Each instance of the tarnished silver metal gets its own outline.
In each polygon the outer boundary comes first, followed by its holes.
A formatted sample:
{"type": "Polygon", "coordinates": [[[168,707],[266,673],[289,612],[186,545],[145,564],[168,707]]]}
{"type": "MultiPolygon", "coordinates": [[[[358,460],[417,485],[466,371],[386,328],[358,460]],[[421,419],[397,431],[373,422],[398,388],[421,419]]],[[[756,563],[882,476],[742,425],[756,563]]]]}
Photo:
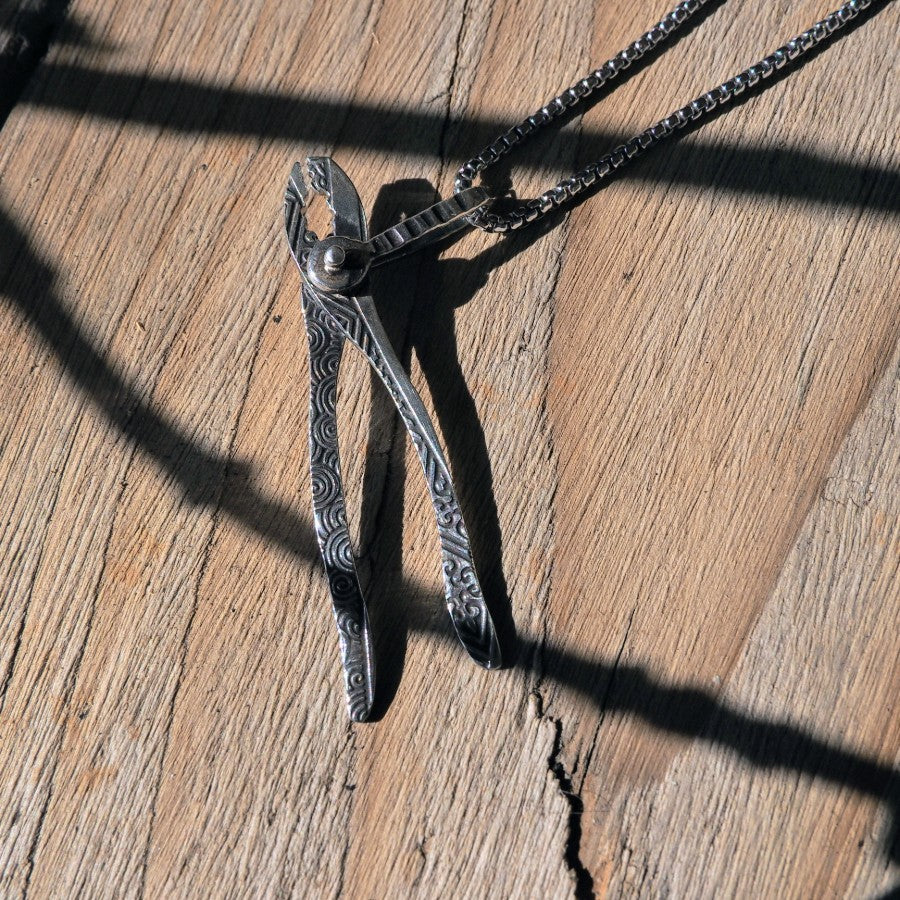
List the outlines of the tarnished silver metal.
{"type": "Polygon", "coordinates": [[[364,280],[372,263],[373,255],[367,243],[335,234],[317,242],[309,251],[306,262],[306,277],[319,289],[332,292],[343,292],[352,289],[364,280]]]}
{"type": "MultiPolygon", "coordinates": [[[[504,233],[534,221],[575,197],[667,137],[705,116],[796,60],[818,45],[830,39],[862,11],[881,0],[848,0],[841,7],[755,64],[613,149],[601,159],[562,181],[538,197],[507,212],[498,212],[482,206],[468,216],[472,224],[488,232],[504,233]]],[[[580,80],[538,111],[505,133],[460,168],[455,179],[455,191],[460,192],[471,189],[474,178],[556,119],[570,115],[591,95],[625,69],[660,45],[711,0],[684,0],[651,29],[601,66],[580,80]]]]}
{"type": "MultiPolygon", "coordinates": [[[[317,538],[331,591],[333,611],[340,638],[348,708],[354,722],[368,719],[374,694],[374,663],[366,608],[353,561],[338,454],[336,419],[336,380],[344,340],[349,340],[362,351],[390,393],[417,452],[426,478],[440,538],[446,604],[459,639],[476,663],[494,669],[502,663],[496,632],[475,571],[467,531],[440,442],[420,398],[392,348],[357,267],[374,260],[364,214],[356,190],[344,172],[331,159],[319,157],[307,160],[313,189],[324,196],[333,214],[334,235],[320,240],[306,228],[306,189],[301,165],[293,166],[285,196],[285,225],[291,251],[303,277],[302,300],[310,349],[310,452],[314,514],[317,538]],[[331,284],[345,282],[360,290],[330,288],[331,284]]],[[[478,192],[462,203],[443,204],[442,211],[420,236],[413,230],[402,244],[419,246],[467,225],[464,212],[484,192],[478,192]]]]}
{"type": "Polygon", "coordinates": [[[372,265],[376,266],[388,261],[392,261],[441,240],[458,231],[469,226],[469,217],[487,206],[493,197],[482,187],[477,186],[464,189],[420,212],[399,222],[372,238],[369,244],[373,254],[372,265]]]}
{"type": "MultiPolygon", "coordinates": [[[[305,275],[319,289],[329,292],[345,292],[359,285],[366,277],[370,267],[393,261],[442,240],[463,229],[470,227],[469,216],[489,203],[492,197],[483,187],[472,187],[451,196],[418,213],[395,224],[370,240],[350,238],[341,233],[346,229],[336,215],[335,234],[315,242],[307,251],[305,259],[305,275]]],[[[336,166],[330,159],[327,165],[336,166]]],[[[324,166],[326,162],[316,162],[324,166]]]]}
{"type": "MultiPolygon", "coordinates": [[[[352,721],[364,721],[369,717],[374,700],[375,672],[374,656],[366,606],[354,562],[348,526],[339,458],[336,410],[338,372],[345,339],[309,291],[304,280],[302,303],[309,347],[310,396],[309,417],[309,444],[312,498],[316,536],[328,582],[335,622],[338,630],[348,712],[352,721]]],[[[292,254],[303,272],[309,256],[318,244],[316,236],[305,228],[306,189],[301,166],[297,163],[292,170],[285,197],[285,223],[292,254]]],[[[335,216],[334,227],[340,227],[346,237],[365,236],[364,210],[359,206],[354,219],[363,226],[355,226],[353,217],[335,216]]],[[[324,190],[331,182],[328,160],[316,160],[314,181],[324,190]]]]}
{"type": "Polygon", "coordinates": [[[309,443],[312,497],[316,535],[332,599],[333,612],[339,636],[348,711],[352,721],[364,721],[369,717],[374,699],[375,675],[374,656],[366,607],[355,566],[347,522],[339,459],[336,412],[337,380],[344,339],[342,334],[334,330],[328,317],[304,289],[302,298],[309,348],[310,388],[309,443]]]}
{"type": "Polygon", "coordinates": [[[393,261],[442,240],[456,232],[470,226],[468,219],[470,215],[486,206],[492,198],[484,188],[472,187],[455,194],[412,216],[399,222],[368,241],[349,238],[337,232],[315,243],[308,251],[305,266],[305,274],[316,287],[327,292],[346,292],[359,285],[366,277],[370,267],[393,261]]]}

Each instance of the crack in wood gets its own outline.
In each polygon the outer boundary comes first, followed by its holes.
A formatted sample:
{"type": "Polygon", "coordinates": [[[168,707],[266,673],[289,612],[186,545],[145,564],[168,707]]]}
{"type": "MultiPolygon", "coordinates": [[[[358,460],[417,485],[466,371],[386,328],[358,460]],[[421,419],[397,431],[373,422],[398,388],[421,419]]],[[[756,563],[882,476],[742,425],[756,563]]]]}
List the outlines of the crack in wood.
{"type": "Polygon", "coordinates": [[[583,788],[584,782],[587,777],[596,748],[600,731],[605,720],[620,664],[632,625],[637,606],[636,604],[630,612],[621,643],[612,665],[607,685],[599,705],[597,722],[585,757],[584,765],[582,769],[579,791],[583,788]]]}
{"type": "Polygon", "coordinates": [[[438,152],[441,163],[441,177],[445,165],[449,163],[446,144],[451,122],[453,94],[461,55],[463,39],[470,4],[470,0],[464,0],[461,12],[459,27],[455,38],[454,51],[446,94],[447,101],[444,119],[439,137],[438,152]]]}
{"type": "Polygon", "coordinates": [[[543,710],[543,698],[539,691],[535,691],[531,693],[535,700],[537,714],[539,719],[546,718],[554,727],[554,737],[550,753],[547,759],[548,770],[556,782],[560,793],[568,807],[566,826],[566,835],[563,851],[564,862],[574,881],[574,895],[577,900],[591,900],[595,899],[594,880],[590,871],[581,859],[582,819],[584,806],[580,791],[575,789],[571,773],[566,769],[562,759],[564,746],[563,735],[563,727],[561,719],[546,715],[543,710]]]}
{"type": "MultiPolygon", "coordinates": [[[[344,835],[344,841],[338,865],[338,877],[335,892],[335,900],[340,900],[344,895],[344,889],[346,874],[346,870],[352,836],[352,818],[355,790],[349,790],[350,796],[347,801],[347,825],[344,835]]],[[[347,739],[345,745],[345,751],[348,755],[348,761],[344,781],[344,787],[348,789],[352,782],[355,788],[355,779],[353,775],[356,759],[356,736],[353,723],[347,722],[347,739]]]]}

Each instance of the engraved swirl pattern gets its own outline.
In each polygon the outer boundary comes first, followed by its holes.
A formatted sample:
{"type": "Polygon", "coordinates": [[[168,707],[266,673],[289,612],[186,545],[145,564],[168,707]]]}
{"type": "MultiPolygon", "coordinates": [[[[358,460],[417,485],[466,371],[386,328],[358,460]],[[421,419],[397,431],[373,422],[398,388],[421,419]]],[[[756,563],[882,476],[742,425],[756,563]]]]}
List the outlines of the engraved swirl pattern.
{"type": "MultiPolygon", "coordinates": [[[[291,251],[304,279],[303,302],[310,349],[310,448],[313,503],[317,538],[328,576],[335,618],[340,637],[350,715],[353,720],[368,718],[374,693],[373,655],[366,611],[353,560],[340,475],[335,411],[337,376],[343,341],[348,338],[366,355],[390,393],[415,446],[424,471],[439,530],[446,601],[457,635],[473,659],[489,669],[501,665],[496,633],[475,572],[466,529],[443,453],[424,406],[392,350],[370,297],[345,296],[320,292],[307,279],[306,266],[309,253],[317,239],[305,224],[305,186],[302,169],[298,163],[293,167],[285,196],[285,224],[291,251]]],[[[365,217],[355,189],[343,171],[329,158],[310,157],[306,166],[313,189],[324,197],[332,213],[335,233],[366,241],[365,217]]]]}
{"type": "Polygon", "coordinates": [[[372,330],[380,326],[373,306],[362,314],[355,301],[338,295],[329,295],[308,287],[304,288],[331,320],[367,357],[390,393],[419,456],[434,509],[440,538],[446,603],[457,635],[471,657],[482,666],[492,668],[500,666],[500,654],[494,626],[475,571],[466,527],[445,459],[424,410],[413,408],[416,401],[421,408],[421,400],[384,338],[372,330]]]}
{"type": "Polygon", "coordinates": [[[348,710],[352,721],[363,721],[369,717],[374,697],[374,663],[366,607],[356,572],[347,522],[340,470],[336,414],[336,387],[344,336],[334,329],[323,309],[309,298],[304,287],[303,302],[309,346],[310,383],[309,443],[313,507],[316,536],[328,578],[335,622],[338,630],[348,710]]]}

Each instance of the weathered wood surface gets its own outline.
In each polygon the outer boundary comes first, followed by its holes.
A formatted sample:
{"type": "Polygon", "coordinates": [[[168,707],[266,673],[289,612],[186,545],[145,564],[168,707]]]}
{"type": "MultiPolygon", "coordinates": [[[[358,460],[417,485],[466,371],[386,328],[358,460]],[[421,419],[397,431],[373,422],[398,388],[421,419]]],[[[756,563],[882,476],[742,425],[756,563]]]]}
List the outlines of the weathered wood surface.
{"type": "MultiPolygon", "coordinates": [[[[346,896],[350,897],[877,896],[897,885],[900,808],[900,418],[900,154],[897,4],[890,4],[795,74],[640,164],[547,232],[503,241],[475,233],[442,256],[385,271],[377,298],[443,430],[487,585],[516,622],[518,655],[502,673],[477,671],[454,641],[442,606],[437,544],[416,458],[357,354],[347,356],[341,384],[343,461],[379,645],[382,721],[352,728],[345,717],[334,630],[311,530],[306,467],[306,362],[296,274],[281,233],[280,201],[290,163],[310,152],[334,153],[371,204],[382,223],[449,190],[456,163],[645,28],[659,9],[623,2],[524,5],[498,0],[198,4],[73,0],[68,23],[0,133],[0,381],[0,686],[0,893],[4,896],[346,896]]],[[[522,196],[735,71],[827,11],[820,1],[760,4],[731,0],[511,174],[522,196]]]]}

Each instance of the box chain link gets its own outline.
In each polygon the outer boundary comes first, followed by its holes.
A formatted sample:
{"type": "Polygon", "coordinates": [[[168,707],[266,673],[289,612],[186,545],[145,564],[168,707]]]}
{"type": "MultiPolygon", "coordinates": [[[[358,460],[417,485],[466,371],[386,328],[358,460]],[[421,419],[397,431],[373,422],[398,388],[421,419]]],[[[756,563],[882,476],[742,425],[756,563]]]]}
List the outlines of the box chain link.
{"type": "MultiPolygon", "coordinates": [[[[468,218],[471,224],[487,232],[502,233],[517,229],[542,217],[618,170],[648,149],[693,122],[697,121],[785,67],[828,39],[872,4],[873,0],[848,0],[841,7],[758,62],[674,112],[612,150],[599,160],[562,181],[539,196],[507,212],[495,212],[488,208],[480,209],[468,218]]],[[[597,90],[662,43],[711,0],[684,0],[640,38],[499,138],[462,166],[457,173],[454,189],[457,193],[470,187],[474,178],[556,119],[569,114],[597,90]]]]}

